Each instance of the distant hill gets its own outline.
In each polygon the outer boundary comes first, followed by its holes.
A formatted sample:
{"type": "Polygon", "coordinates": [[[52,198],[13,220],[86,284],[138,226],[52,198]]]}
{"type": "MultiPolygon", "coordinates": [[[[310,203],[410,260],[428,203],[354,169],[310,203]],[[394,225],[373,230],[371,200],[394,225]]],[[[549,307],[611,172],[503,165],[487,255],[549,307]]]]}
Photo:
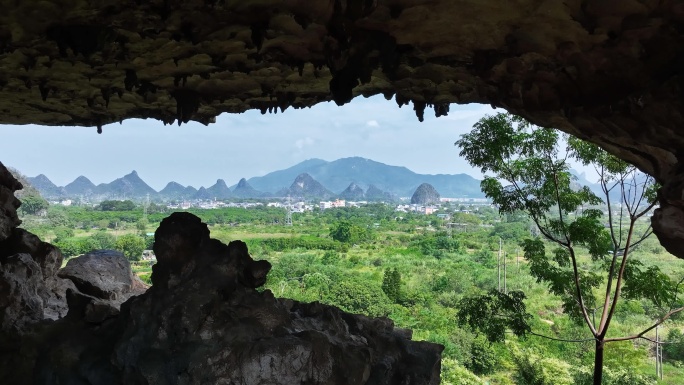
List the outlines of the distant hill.
{"type": "Polygon", "coordinates": [[[207,193],[212,197],[210,198],[219,200],[226,199],[233,197],[233,195],[231,191],[223,179],[218,179],[215,184],[207,189],[207,193]]]}
{"type": "Polygon", "coordinates": [[[327,188],[333,191],[344,191],[352,182],[363,188],[373,185],[380,190],[398,196],[410,196],[421,183],[429,183],[441,192],[443,196],[452,197],[484,197],[479,185],[480,181],[466,174],[449,175],[445,174],[431,175],[418,174],[404,167],[392,166],[360,157],[351,157],[329,162],[319,159],[312,159],[302,162],[287,169],[276,171],[260,177],[255,177],[248,180],[251,185],[256,189],[264,191],[278,191],[289,186],[292,180],[302,173],[308,174],[327,188]]]}
{"type": "Polygon", "coordinates": [[[180,200],[189,199],[193,197],[198,191],[191,186],[186,187],[176,182],[171,181],[158,193],[159,198],[163,200],[180,200]]]}
{"type": "Polygon", "coordinates": [[[233,196],[241,198],[256,198],[261,197],[265,194],[255,189],[249,184],[245,178],[241,178],[233,191],[233,196]]]}
{"type": "Polygon", "coordinates": [[[329,199],[335,196],[335,194],[328,190],[320,183],[313,178],[308,173],[304,173],[297,176],[287,191],[287,194],[292,197],[305,198],[312,198],[329,199]]]}
{"type": "Polygon", "coordinates": [[[360,186],[353,182],[343,191],[343,192],[339,194],[339,198],[352,201],[381,201],[388,202],[396,200],[390,193],[382,191],[375,186],[371,184],[365,192],[360,186]]]}
{"type": "Polygon", "coordinates": [[[365,193],[365,199],[369,201],[391,201],[396,198],[391,194],[387,192],[381,190],[375,186],[376,185],[371,184],[365,193]]]}
{"type": "Polygon", "coordinates": [[[414,204],[426,205],[438,203],[440,200],[440,195],[435,188],[431,185],[427,183],[423,183],[417,188],[411,198],[411,203],[414,204]]]}
{"type": "Polygon", "coordinates": [[[89,196],[95,193],[96,187],[89,179],[84,176],[79,176],[73,181],[65,186],[64,185],[64,189],[68,196],[72,197],[81,196],[89,196]]]}
{"type": "Polygon", "coordinates": [[[359,201],[365,199],[365,193],[363,189],[355,183],[353,181],[346,189],[339,194],[339,198],[352,201],[359,201]]]}
{"type": "Polygon", "coordinates": [[[132,199],[145,197],[148,193],[153,197],[157,195],[157,192],[144,182],[139,176],[136,171],[132,171],[132,172],[107,184],[101,184],[97,186],[95,191],[99,195],[104,195],[112,197],[118,197],[122,199],[132,199]]]}
{"type": "Polygon", "coordinates": [[[37,190],[38,190],[43,197],[49,199],[57,199],[66,196],[67,194],[64,188],[58,187],[43,174],[39,174],[38,176],[34,177],[26,177],[26,180],[37,190]]]}
{"type": "Polygon", "coordinates": [[[207,200],[213,199],[213,198],[206,188],[202,187],[200,187],[197,191],[192,197],[192,199],[207,200]]]}

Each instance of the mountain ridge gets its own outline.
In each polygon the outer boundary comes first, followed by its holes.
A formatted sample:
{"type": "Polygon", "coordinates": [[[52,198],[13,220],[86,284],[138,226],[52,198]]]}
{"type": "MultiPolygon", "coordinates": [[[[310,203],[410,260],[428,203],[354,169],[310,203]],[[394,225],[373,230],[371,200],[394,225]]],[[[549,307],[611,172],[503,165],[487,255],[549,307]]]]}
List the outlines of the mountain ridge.
{"type": "MultiPolygon", "coordinates": [[[[274,171],[259,177],[243,178],[236,184],[229,187],[223,179],[218,179],[214,185],[197,189],[174,181],[168,182],[166,186],[158,192],[151,187],[134,171],[109,183],[102,183],[96,186],[86,176],[80,176],[64,187],[55,186],[44,174],[35,177],[52,192],[51,197],[56,198],[78,197],[96,200],[111,199],[144,199],[147,194],[154,200],[257,198],[302,194],[303,192],[293,188],[294,182],[303,174],[307,174],[312,180],[307,180],[309,184],[319,183],[322,188],[313,188],[319,191],[322,199],[337,197],[353,198],[362,196],[358,190],[364,191],[362,199],[388,201],[401,197],[410,197],[419,185],[426,183],[433,185],[445,197],[484,197],[479,187],[480,181],[466,174],[418,174],[405,167],[389,165],[369,159],[358,157],[348,157],[330,161],[314,158],[303,161],[284,169],[274,171]],[[55,191],[63,191],[65,194],[56,194],[55,191]],[[345,192],[348,187],[355,191],[345,192]]],[[[314,198],[309,192],[305,196],[314,198]]]]}

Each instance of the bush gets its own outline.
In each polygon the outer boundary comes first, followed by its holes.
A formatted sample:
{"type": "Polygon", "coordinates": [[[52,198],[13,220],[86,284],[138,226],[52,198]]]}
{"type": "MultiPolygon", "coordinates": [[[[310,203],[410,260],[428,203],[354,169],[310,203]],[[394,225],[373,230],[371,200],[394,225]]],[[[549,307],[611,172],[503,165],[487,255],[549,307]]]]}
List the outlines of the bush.
{"type": "MultiPolygon", "coordinates": [[[[627,369],[612,369],[604,367],[602,381],[603,385],[655,385],[657,382],[653,376],[646,375],[635,373],[631,370],[627,369]]],[[[574,383],[577,385],[593,385],[593,368],[589,367],[581,367],[576,370],[574,376],[574,383]]]]}
{"type": "Polygon", "coordinates": [[[457,361],[447,358],[443,358],[442,362],[441,383],[444,385],[483,385],[484,383],[480,378],[462,366],[459,365],[457,361]]]}
{"type": "Polygon", "coordinates": [[[473,340],[471,347],[471,358],[469,362],[466,362],[466,367],[474,373],[480,375],[492,373],[498,364],[498,358],[496,353],[489,342],[485,341],[481,338],[473,340]]]}
{"type": "Polygon", "coordinates": [[[388,316],[390,309],[390,304],[389,300],[379,287],[374,286],[364,282],[353,280],[343,280],[337,282],[330,287],[329,291],[325,296],[325,301],[330,304],[337,306],[343,310],[352,313],[362,314],[373,317],[388,316]]]}
{"type": "Polygon", "coordinates": [[[336,264],[339,259],[338,253],[332,250],[327,250],[323,255],[322,260],[321,262],[326,265],[332,265],[336,264]]]}
{"type": "Polygon", "coordinates": [[[116,241],[115,237],[111,234],[104,231],[98,231],[89,237],[96,245],[95,249],[114,249],[115,247],[116,241]]]}
{"type": "Polygon", "coordinates": [[[684,336],[680,329],[674,328],[675,329],[670,329],[667,335],[667,341],[671,343],[663,344],[663,352],[665,353],[665,357],[670,360],[680,361],[684,361],[684,336]]]}
{"type": "Polygon", "coordinates": [[[553,358],[546,358],[530,350],[522,350],[514,349],[513,354],[513,359],[516,369],[515,375],[517,384],[522,385],[572,385],[575,383],[570,371],[570,365],[563,361],[553,358]]]}

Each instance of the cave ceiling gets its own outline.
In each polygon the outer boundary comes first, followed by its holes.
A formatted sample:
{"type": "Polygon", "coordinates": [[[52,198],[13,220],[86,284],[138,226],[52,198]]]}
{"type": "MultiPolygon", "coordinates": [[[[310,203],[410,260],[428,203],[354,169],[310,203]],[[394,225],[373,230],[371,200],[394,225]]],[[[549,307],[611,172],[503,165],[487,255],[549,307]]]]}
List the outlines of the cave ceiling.
{"type": "Polygon", "coordinates": [[[155,118],[166,124],[180,124],[193,120],[209,125],[220,112],[239,113],[253,108],[271,114],[290,108],[302,108],[328,101],[345,104],[355,97],[379,94],[416,110],[417,121],[426,113],[447,114],[450,103],[485,103],[515,112],[541,125],[556,127],[600,144],[663,181],[679,174],[679,154],[684,147],[682,89],[684,62],[684,3],[676,1],[598,0],[594,1],[492,0],[183,0],[80,0],[28,1],[2,0],[0,18],[0,124],[76,125],[97,127],[131,118],[155,118]]]}

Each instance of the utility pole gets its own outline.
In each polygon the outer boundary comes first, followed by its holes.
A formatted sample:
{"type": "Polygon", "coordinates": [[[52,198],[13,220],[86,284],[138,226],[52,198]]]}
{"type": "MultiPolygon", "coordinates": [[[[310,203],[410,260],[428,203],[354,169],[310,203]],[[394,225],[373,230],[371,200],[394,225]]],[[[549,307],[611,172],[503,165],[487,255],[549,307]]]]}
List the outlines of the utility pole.
{"type": "Polygon", "coordinates": [[[504,278],[503,276],[504,293],[508,294],[507,293],[507,289],[506,270],[506,261],[507,255],[505,251],[503,253],[503,270],[504,278]]]}
{"type": "Polygon", "coordinates": [[[287,201],[287,205],[286,209],[287,211],[285,223],[285,226],[292,226],[292,208],[290,200],[290,196],[288,195],[287,201]]]}
{"type": "Polygon", "coordinates": [[[144,201],[143,208],[143,220],[147,222],[148,207],[150,203],[150,198],[149,193],[147,193],[145,203],[144,201]]]}
{"type": "Polygon", "coordinates": [[[663,378],[663,354],[662,345],[660,339],[659,331],[660,325],[658,325],[655,330],[656,332],[656,336],[655,340],[656,346],[656,377],[662,380],[663,378]]]}
{"type": "Polygon", "coordinates": [[[497,259],[497,271],[498,281],[497,279],[498,287],[498,291],[501,292],[501,263],[502,245],[502,241],[500,237],[498,256],[497,259]]]}

